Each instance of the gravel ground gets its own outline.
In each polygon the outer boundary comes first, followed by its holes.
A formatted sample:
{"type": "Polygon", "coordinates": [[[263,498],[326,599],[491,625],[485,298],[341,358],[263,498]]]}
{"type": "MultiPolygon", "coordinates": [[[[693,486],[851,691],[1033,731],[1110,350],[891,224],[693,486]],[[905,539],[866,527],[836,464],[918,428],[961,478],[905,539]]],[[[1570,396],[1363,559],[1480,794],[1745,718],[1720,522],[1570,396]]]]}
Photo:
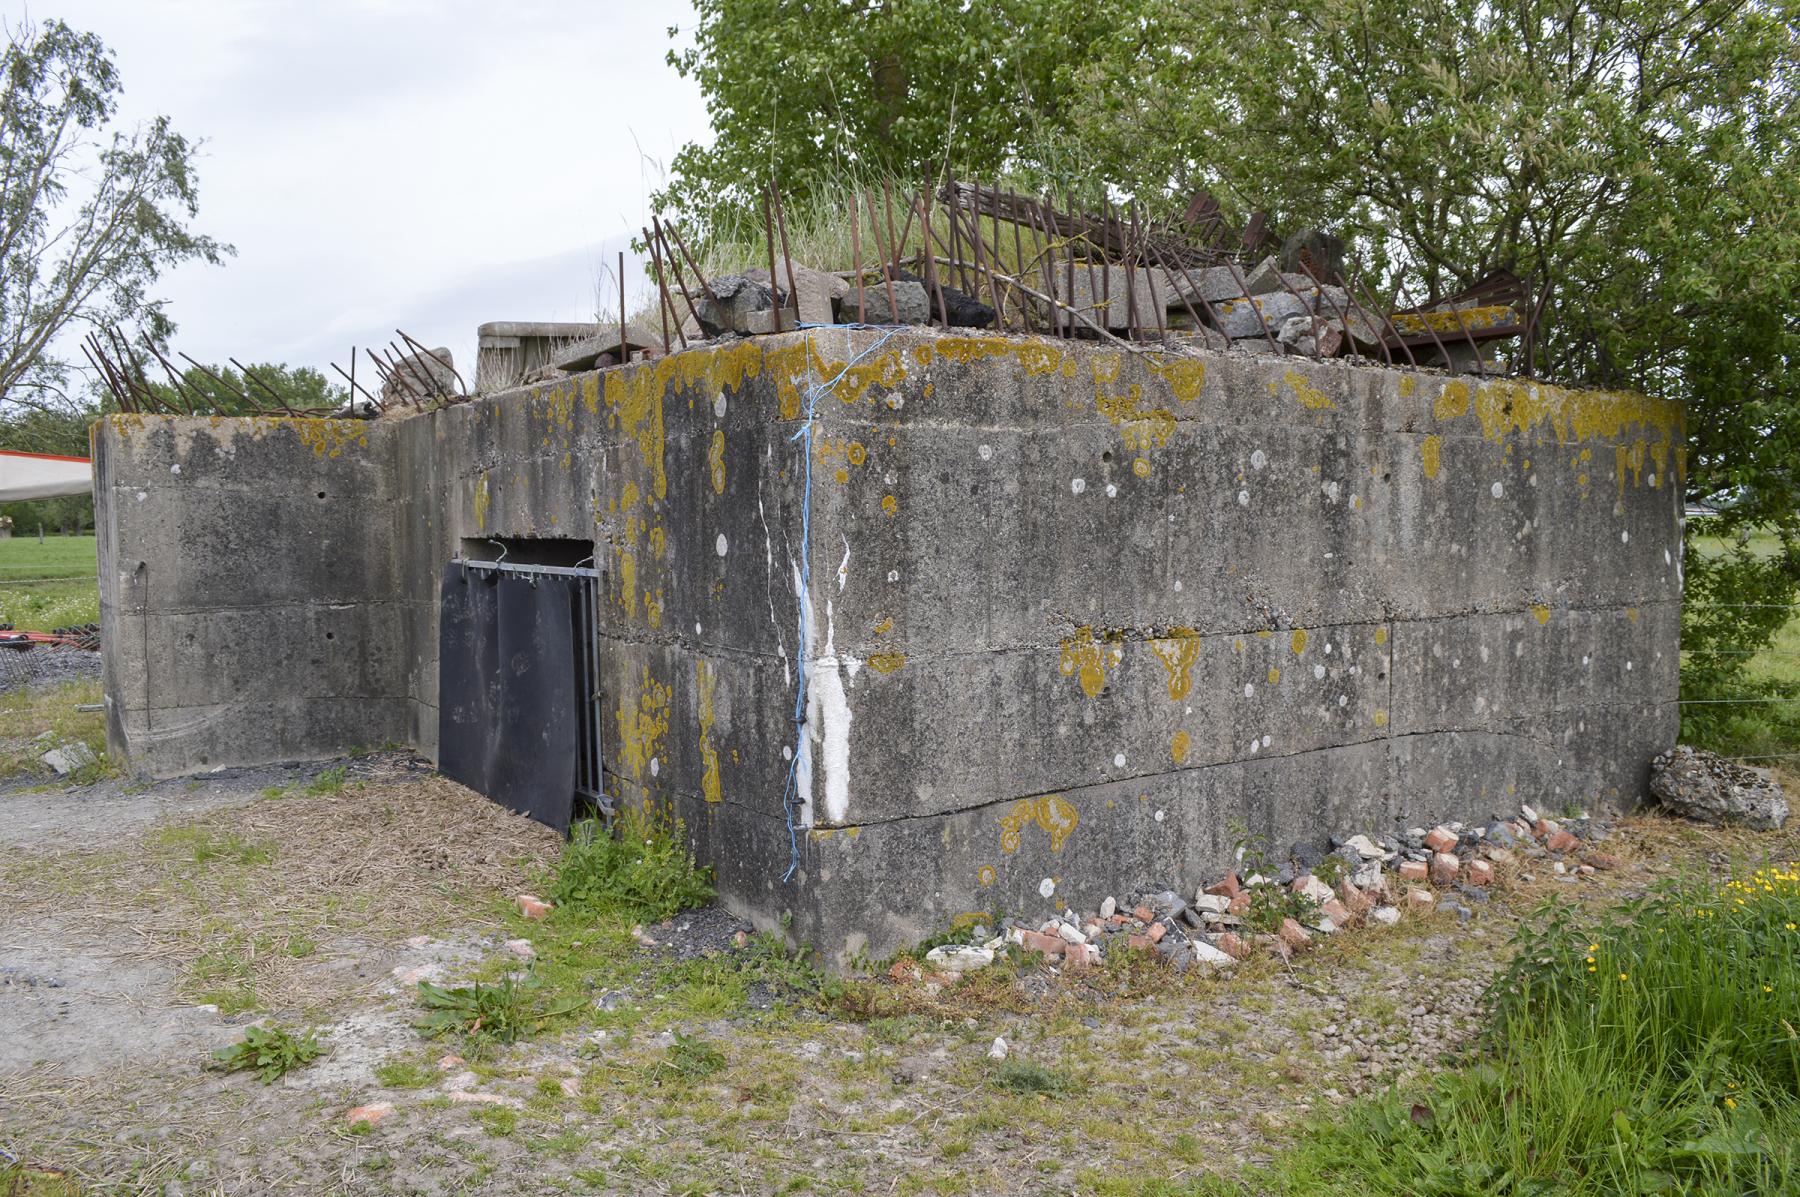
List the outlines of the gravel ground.
{"type": "Polygon", "coordinates": [[[63,646],[41,645],[28,649],[0,648],[0,692],[24,686],[46,686],[68,681],[99,679],[101,672],[101,658],[99,653],[63,646]]]}

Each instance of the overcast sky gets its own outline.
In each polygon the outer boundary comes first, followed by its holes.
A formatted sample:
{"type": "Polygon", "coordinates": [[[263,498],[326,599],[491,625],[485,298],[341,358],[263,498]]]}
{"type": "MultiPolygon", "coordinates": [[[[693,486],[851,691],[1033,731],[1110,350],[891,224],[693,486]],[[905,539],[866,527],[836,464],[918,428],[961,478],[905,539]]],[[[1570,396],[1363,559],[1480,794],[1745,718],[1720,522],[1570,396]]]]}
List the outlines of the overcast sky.
{"type": "Polygon", "coordinates": [[[647,216],[647,198],[678,145],[710,136],[699,90],[666,65],[667,27],[692,20],[685,0],[559,4],[530,0],[56,0],[0,0],[8,20],[57,18],[99,34],[116,53],[127,120],[164,112],[188,138],[203,139],[198,229],[235,245],[238,254],[221,267],[186,266],[160,284],[179,328],[175,347],[201,359],[348,365],[349,346],[387,343],[397,326],[430,345],[449,345],[470,381],[476,325],[489,320],[591,320],[596,312],[597,278],[647,216]]]}

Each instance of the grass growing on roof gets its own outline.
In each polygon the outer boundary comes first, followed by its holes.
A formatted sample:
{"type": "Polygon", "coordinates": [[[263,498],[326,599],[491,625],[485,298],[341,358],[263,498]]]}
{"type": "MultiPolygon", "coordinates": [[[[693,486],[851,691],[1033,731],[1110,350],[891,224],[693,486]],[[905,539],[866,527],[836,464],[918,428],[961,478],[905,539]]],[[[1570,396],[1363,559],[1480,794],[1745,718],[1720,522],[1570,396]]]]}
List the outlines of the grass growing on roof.
{"type": "Polygon", "coordinates": [[[1492,1020],[1482,1052],[1431,1081],[1358,1103],[1314,1130],[1250,1182],[1285,1192],[1370,1195],[1509,1194],[1790,1193],[1800,1191],[1800,866],[1788,864],[1746,871],[1722,887],[1680,882],[1611,911],[1597,924],[1582,923],[1571,907],[1549,904],[1515,936],[1516,958],[1488,992],[1492,1020]]]}

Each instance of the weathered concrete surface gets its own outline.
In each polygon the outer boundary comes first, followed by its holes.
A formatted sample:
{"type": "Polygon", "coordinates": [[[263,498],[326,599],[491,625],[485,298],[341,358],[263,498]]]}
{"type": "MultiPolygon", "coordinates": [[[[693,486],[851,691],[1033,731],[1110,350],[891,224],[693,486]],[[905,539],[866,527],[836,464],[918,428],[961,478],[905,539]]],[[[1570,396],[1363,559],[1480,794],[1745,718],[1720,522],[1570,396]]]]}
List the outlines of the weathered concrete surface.
{"type": "MultiPolygon", "coordinates": [[[[1675,739],[1682,422],[1677,406],[1645,398],[1250,355],[1165,358],[1047,339],[822,330],[733,343],[374,426],[359,552],[381,592],[354,600],[364,621],[395,613],[404,660],[360,688],[407,695],[382,715],[429,752],[436,736],[436,576],[462,540],[486,536],[591,540],[605,578],[601,624],[607,783],[619,799],[673,802],[734,906],[767,923],[790,911],[796,933],[834,954],[886,950],[966,910],[1086,902],[1151,881],[1190,886],[1223,870],[1241,830],[1272,842],[1539,805],[1635,803],[1652,757],[1675,739]],[[800,432],[812,386],[836,380],[813,401],[810,504],[800,432]],[[797,785],[795,878],[782,797],[791,772],[797,785]],[[809,684],[798,737],[793,714],[803,660],[809,684]]],[[[118,544],[150,544],[160,532],[131,525],[118,495],[157,469],[161,427],[106,431],[133,476],[111,491],[118,544]]],[[[213,522],[180,532],[198,538],[227,515],[184,499],[163,514],[213,522]]],[[[108,691],[138,684],[130,668],[115,668],[108,691]]],[[[184,680],[198,706],[218,692],[184,680]]],[[[144,623],[178,639],[173,616],[144,623]]]]}

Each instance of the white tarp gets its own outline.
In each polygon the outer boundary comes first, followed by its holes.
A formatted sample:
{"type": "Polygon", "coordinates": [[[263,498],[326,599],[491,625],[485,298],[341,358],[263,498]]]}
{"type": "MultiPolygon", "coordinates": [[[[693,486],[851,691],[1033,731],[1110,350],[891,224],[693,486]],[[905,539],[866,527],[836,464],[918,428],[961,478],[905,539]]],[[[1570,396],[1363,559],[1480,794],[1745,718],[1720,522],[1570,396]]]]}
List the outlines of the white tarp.
{"type": "Polygon", "coordinates": [[[0,450],[0,502],[6,502],[82,495],[90,493],[92,486],[92,469],[89,459],[17,452],[0,450]]]}

